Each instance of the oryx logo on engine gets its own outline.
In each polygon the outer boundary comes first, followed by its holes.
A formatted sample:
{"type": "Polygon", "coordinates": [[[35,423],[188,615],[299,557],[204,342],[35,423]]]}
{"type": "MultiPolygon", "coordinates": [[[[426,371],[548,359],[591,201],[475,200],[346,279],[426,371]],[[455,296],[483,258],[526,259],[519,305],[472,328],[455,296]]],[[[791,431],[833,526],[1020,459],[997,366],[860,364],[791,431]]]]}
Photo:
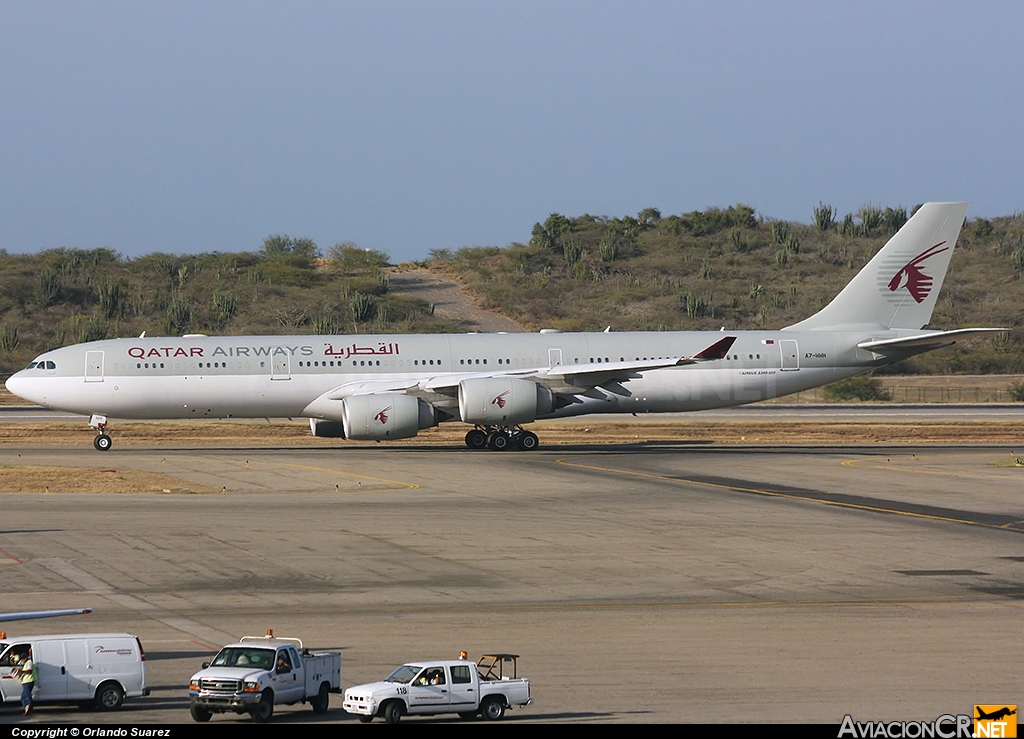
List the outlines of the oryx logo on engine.
{"type": "Polygon", "coordinates": [[[388,414],[393,408],[393,406],[389,406],[379,412],[374,416],[374,420],[378,421],[383,425],[387,423],[389,417],[388,414]]]}
{"type": "Polygon", "coordinates": [[[506,403],[505,396],[509,394],[510,391],[506,390],[498,395],[492,399],[491,404],[496,405],[501,409],[505,408],[506,403]]]}

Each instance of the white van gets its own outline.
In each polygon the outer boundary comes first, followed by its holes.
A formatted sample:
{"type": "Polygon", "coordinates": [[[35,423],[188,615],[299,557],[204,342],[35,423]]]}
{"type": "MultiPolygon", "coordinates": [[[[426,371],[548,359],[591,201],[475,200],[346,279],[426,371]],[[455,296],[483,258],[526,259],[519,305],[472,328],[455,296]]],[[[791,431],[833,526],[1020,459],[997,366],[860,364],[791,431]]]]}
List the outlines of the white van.
{"type": "Polygon", "coordinates": [[[12,657],[17,655],[22,661],[30,646],[37,671],[37,680],[34,695],[34,702],[73,702],[102,710],[113,710],[120,707],[125,697],[137,697],[149,694],[145,677],[145,653],[137,636],[124,633],[104,634],[43,635],[0,639],[0,703],[18,703],[21,695],[21,680],[13,675],[12,657]]]}

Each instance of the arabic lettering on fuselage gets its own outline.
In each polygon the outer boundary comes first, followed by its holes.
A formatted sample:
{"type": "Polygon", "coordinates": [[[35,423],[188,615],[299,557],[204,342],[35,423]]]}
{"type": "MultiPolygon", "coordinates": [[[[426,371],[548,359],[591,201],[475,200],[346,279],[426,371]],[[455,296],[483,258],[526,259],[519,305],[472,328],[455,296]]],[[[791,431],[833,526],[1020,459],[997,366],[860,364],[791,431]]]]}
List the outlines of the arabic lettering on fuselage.
{"type": "MultiPolygon", "coordinates": [[[[289,355],[313,356],[314,352],[312,346],[268,346],[215,346],[208,356],[213,357],[221,356],[226,357],[251,357],[289,355]]],[[[186,347],[156,347],[148,348],[136,346],[126,350],[129,356],[136,359],[163,358],[206,358],[206,347],[198,347],[194,346],[186,347]]]]}
{"type": "Polygon", "coordinates": [[[397,343],[386,343],[380,342],[376,349],[372,346],[358,346],[355,342],[349,347],[344,347],[338,350],[334,349],[332,344],[328,344],[324,352],[325,356],[332,356],[349,358],[353,356],[372,355],[395,355],[399,354],[399,348],[397,343]]]}

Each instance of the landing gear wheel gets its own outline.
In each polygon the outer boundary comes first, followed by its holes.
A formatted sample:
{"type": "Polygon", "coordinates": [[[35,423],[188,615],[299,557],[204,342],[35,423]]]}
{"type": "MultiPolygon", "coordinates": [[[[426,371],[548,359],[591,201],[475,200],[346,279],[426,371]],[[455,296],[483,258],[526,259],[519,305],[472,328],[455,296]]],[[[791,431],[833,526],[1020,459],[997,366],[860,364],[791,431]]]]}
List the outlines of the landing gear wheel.
{"type": "Polygon", "coordinates": [[[496,432],[490,439],[488,443],[489,448],[495,451],[504,451],[510,448],[511,444],[511,437],[502,432],[496,432]]]}
{"type": "Polygon", "coordinates": [[[473,429],[466,434],[465,441],[468,448],[475,449],[481,449],[487,446],[488,438],[487,434],[485,432],[478,429],[473,429]]]}
{"type": "Polygon", "coordinates": [[[202,706],[193,701],[190,705],[190,714],[193,719],[198,722],[208,722],[212,717],[212,713],[202,706]]]}
{"type": "Polygon", "coordinates": [[[485,719],[492,721],[500,720],[504,716],[505,710],[504,704],[498,698],[492,698],[486,702],[481,708],[481,712],[485,719]]]}
{"type": "Polygon", "coordinates": [[[112,440],[110,436],[102,433],[95,437],[94,444],[95,449],[99,451],[108,451],[112,446],[112,440]]]}
{"type": "Polygon", "coordinates": [[[384,712],[384,719],[387,724],[398,724],[403,713],[403,706],[401,702],[397,701],[394,701],[386,705],[384,712]]]}
{"type": "Polygon", "coordinates": [[[527,451],[532,451],[538,448],[539,443],[539,439],[537,435],[528,431],[524,431],[516,436],[516,444],[520,450],[527,451]]]}

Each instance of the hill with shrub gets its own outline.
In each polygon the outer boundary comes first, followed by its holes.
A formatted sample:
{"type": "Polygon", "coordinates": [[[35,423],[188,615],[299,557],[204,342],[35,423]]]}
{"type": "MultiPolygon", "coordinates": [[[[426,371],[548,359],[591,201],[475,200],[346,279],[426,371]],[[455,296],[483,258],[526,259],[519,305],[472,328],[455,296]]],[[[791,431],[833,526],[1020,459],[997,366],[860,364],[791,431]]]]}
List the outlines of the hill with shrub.
{"type": "MultiPolygon", "coordinates": [[[[422,264],[460,281],[484,307],[502,313],[531,329],[554,328],[573,331],[698,330],[778,328],[795,322],[823,307],[909,217],[906,208],[866,206],[841,218],[831,207],[819,203],[810,225],[769,219],[740,203],[731,207],[664,216],[654,207],[624,217],[552,215],[534,225],[529,243],[432,251],[422,264]]],[[[9,372],[26,365],[38,353],[64,345],[118,336],[208,334],[297,334],[449,332],[467,329],[458,322],[433,316],[433,305],[391,291],[389,256],[344,242],[323,253],[312,240],[279,235],[268,237],[257,252],[180,255],[159,253],[128,259],[108,249],[54,249],[26,256],[0,251],[0,371],[9,372]]],[[[1024,342],[1020,331],[1024,262],[1024,217],[1018,214],[989,220],[976,218],[965,224],[932,321],[934,327],[1008,326],[1016,330],[992,339],[974,340],[898,364],[893,372],[956,373],[1024,373],[1024,342]]]]}

